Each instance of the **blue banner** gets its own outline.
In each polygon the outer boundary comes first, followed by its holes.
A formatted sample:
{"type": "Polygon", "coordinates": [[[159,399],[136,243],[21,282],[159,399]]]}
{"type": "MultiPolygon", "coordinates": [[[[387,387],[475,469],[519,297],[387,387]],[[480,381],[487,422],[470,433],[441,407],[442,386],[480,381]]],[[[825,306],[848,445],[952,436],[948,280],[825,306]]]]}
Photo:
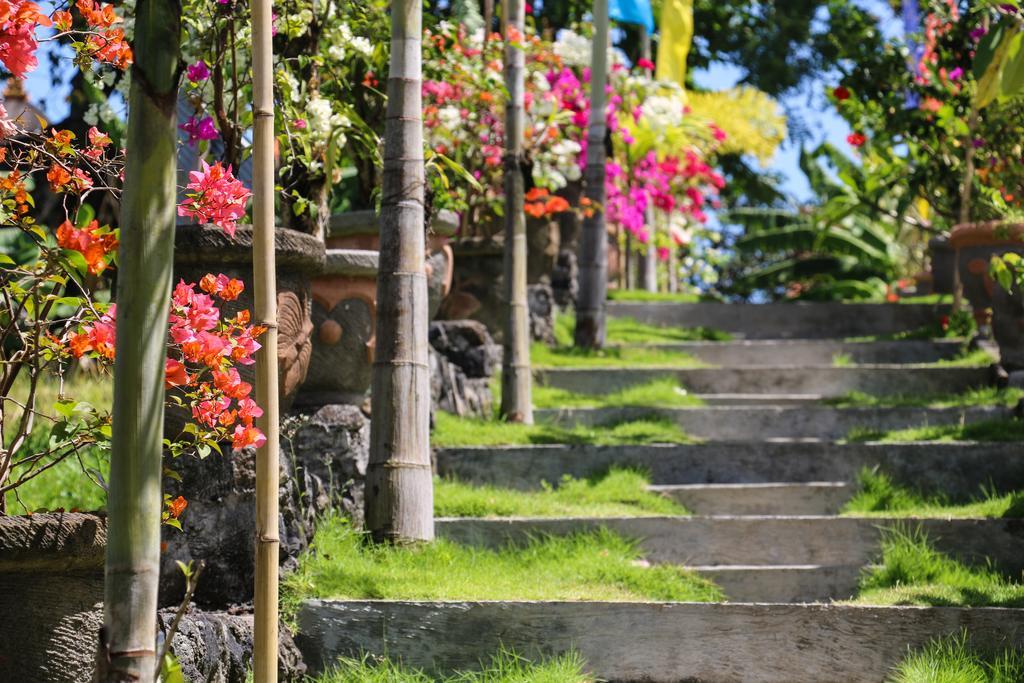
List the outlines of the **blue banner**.
{"type": "Polygon", "coordinates": [[[650,0],[609,0],[608,10],[610,19],[622,23],[637,24],[643,26],[649,34],[653,34],[655,29],[654,20],[650,0]]]}

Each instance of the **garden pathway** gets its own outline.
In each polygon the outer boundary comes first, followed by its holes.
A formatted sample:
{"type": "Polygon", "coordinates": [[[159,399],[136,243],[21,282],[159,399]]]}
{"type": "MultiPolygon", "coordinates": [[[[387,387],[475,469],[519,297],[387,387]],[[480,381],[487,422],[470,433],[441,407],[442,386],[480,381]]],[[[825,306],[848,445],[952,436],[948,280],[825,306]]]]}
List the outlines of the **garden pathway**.
{"type": "MultiPolygon", "coordinates": [[[[1016,610],[859,606],[833,603],[853,597],[863,568],[877,560],[881,530],[900,521],[838,515],[857,487],[856,476],[863,467],[878,467],[899,483],[952,493],[973,493],[990,481],[1005,489],[1024,488],[1024,470],[1013,444],[888,444],[841,442],[852,427],[884,429],[1009,417],[1005,408],[843,407],[822,402],[854,391],[874,395],[957,392],[991,382],[989,369],[932,365],[959,352],[956,342],[923,340],[845,340],[850,337],[885,336],[935,323],[939,314],[933,306],[808,304],[749,306],[713,304],[612,304],[609,312],[655,324],[711,327],[734,333],[736,341],[677,344],[715,368],[549,370],[538,374],[542,382],[582,392],[608,391],[670,373],[705,400],[705,406],[660,410],[704,441],[692,444],[635,446],[550,446],[443,449],[436,456],[440,474],[519,488],[598,473],[612,465],[639,466],[651,472],[654,489],[684,504],[694,516],[598,519],[439,519],[438,534],[469,543],[493,546],[537,532],[564,533],[603,525],[638,540],[650,561],[685,564],[721,585],[729,602],[716,604],[570,603],[430,603],[309,601],[299,616],[303,637],[314,658],[329,659],[358,650],[385,651],[415,666],[470,667],[503,644],[520,652],[554,653],[577,649],[595,674],[607,680],[700,681],[879,681],[911,649],[966,627],[979,643],[1024,646],[1024,621],[1016,610]]],[[[1024,568],[1023,531],[1014,519],[929,519],[920,522],[937,549],[979,562],[988,559],[1017,577],[1024,568]]],[[[539,411],[542,419],[592,424],[651,411],[631,408],[539,411]]]]}

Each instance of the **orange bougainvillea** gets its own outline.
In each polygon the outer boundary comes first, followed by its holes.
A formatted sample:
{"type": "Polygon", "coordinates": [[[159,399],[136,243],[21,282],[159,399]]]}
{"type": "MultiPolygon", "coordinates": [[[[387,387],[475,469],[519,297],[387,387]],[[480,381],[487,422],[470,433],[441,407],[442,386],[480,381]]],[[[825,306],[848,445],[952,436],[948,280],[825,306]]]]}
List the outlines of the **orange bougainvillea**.
{"type": "Polygon", "coordinates": [[[82,254],[86,261],[90,273],[97,275],[103,272],[110,263],[110,255],[117,251],[118,243],[117,232],[108,226],[100,226],[96,219],[84,228],[78,228],[66,219],[57,230],[57,242],[60,247],[76,251],[82,254]]]}
{"type": "Polygon", "coordinates": [[[551,196],[548,189],[535,187],[526,193],[525,199],[524,210],[530,217],[539,218],[567,211],[570,207],[568,201],[562,197],[558,196],[551,196]]]}

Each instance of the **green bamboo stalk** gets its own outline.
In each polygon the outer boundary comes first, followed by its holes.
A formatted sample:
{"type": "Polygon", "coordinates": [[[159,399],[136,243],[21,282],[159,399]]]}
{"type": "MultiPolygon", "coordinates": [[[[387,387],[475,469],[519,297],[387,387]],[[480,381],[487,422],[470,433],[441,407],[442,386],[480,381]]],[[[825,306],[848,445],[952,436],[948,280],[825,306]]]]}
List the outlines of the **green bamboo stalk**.
{"type": "Polygon", "coordinates": [[[393,0],[391,7],[391,51],[388,82],[380,227],[380,258],[377,291],[377,340],[371,396],[372,421],[366,496],[366,523],[374,539],[401,543],[430,540],[434,538],[432,477],[429,444],[430,383],[427,344],[428,325],[424,227],[424,167],[421,88],[422,72],[422,3],[418,0],[393,0]]]}
{"type": "Polygon", "coordinates": [[[585,193],[594,211],[584,219],[579,254],[579,282],[574,339],[576,346],[583,348],[600,348],[604,346],[606,337],[607,257],[607,238],[605,218],[605,184],[606,93],[609,26],[607,0],[595,0],[593,5],[594,33],[592,40],[591,105],[588,133],[587,162],[584,175],[585,193]]]}
{"type": "Polygon", "coordinates": [[[524,208],[524,184],[522,150],[524,122],[524,84],[525,56],[522,46],[512,45],[508,38],[511,28],[523,36],[525,20],[524,0],[506,0],[504,4],[506,45],[504,69],[508,99],[506,103],[504,176],[505,210],[504,278],[505,282],[505,325],[503,343],[502,391],[501,414],[506,421],[533,424],[529,338],[529,312],[527,300],[527,242],[524,208]]]}
{"type": "Polygon", "coordinates": [[[105,571],[104,631],[97,680],[109,682],[152,680],[156,667],[156,614],[160,558],[162,450],[167,323],[172,277],[176,200],[177,99],[180,63],[181,7],[179,0],[139,0],[136,6],[134,56],[130,93],[125,176],[120,219],[121,238],[117,301],[117,326],[112,446],[108,496],[108,536],[105,571]]]}
{"type": "Polygon", "coordinates": [[[276,308],[274,130],[272,25],[272,0],[251,0],[254,123],[253,160],[254,301],[256,320],[268,329],[261,341],[262,347],[256,355],[256,401],[264,409],[258,425],[266,437],[266,443],[256,452],[256,568],[254,598],[255,617],[254,632],[254,679],[260,683],[276,683],[278,668],[279,477],[279,416],[277,312],[276,308]]]}

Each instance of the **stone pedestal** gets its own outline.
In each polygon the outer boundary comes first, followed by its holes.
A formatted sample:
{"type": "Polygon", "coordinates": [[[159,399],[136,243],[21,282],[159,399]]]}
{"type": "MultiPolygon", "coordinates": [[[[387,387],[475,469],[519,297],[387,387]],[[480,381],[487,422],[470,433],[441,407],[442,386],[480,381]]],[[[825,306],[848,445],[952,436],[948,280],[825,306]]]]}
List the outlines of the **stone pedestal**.
{"type": "Polygon", "coordinates": [[[472,416],[487,419],[492,418],[494,411],[494,400],[490,387],[491,378],[501,367],[501,349],[493,340],[482,323],[471,320],[439,321],[431,323],[429,337],[430,347],[432,405],[434,410],[440,410],[461,416],[472,416]]]}

